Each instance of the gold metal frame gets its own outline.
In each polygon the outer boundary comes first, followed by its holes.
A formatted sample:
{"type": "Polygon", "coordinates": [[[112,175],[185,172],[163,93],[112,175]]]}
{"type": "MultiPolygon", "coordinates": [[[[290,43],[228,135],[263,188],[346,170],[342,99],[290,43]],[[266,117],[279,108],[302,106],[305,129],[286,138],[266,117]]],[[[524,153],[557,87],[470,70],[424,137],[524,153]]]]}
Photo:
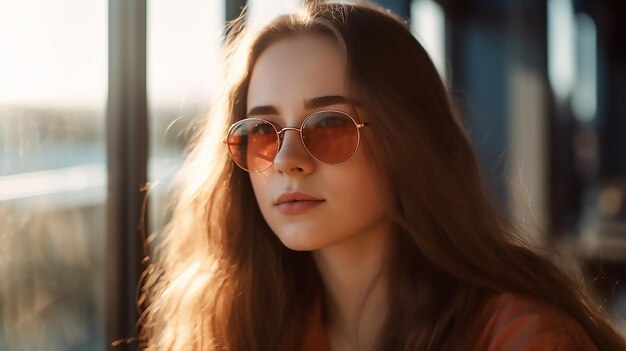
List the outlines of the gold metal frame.
{"type": "MultiPolygon", "coordinates": [[[[302,144],[309,155],[318,162],[331,165],[340,165],[349,162],[357,152],[360,145],[360,129],[366,126],[369,126],[369,122],[359,123],[350,115],[344,111],[334,110],[321,110],[323,111],[318,111],[311,114],[304,119],[299,128],[291,127],[282,127],[276,123],[262,118],[251,117],[236,122],[229,127],[226,138],[222,140],[223,143],[228,144],[228,139],[231,133],[236,127],[245,122],[253,120],[256,120],[269,123],[273,128],[277,135],[279,144],[276,150],[280,151],[283,138],[282,134],[288,130],[298,131],[302,144]],[[335,112],[347,116],[354,124],[357,128],[357,144],[354,151],[348,159],[340,163],[328,163],[320,160],[311,153],[304,142],[302,131],[303,126],[307,123],[307,121],[319,113],[335,112]],[[276,127],[282,128],[279,131],[276,127]]],[[[262,170],[255,171],[251,171],[241,166],[236,160],[229,147],[229,153],[233,161],[242,169],[247,172],[260,173],[270,168],[275,163],[273,159],[268,167],[262,170]]]]}

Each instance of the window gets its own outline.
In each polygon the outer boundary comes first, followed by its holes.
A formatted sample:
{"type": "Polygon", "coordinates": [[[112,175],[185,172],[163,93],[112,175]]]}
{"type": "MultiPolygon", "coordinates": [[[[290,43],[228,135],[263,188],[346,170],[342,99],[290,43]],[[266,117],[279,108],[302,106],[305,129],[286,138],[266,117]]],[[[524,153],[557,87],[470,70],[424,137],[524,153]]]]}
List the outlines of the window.
{"type": "Polygon", "coordinates": [[[0,104],[0,237],[3,243],[0,254],[0,309],[3,320],[0,324],[0,349],[33,350],[104,350],[104,269],[103,265],[106,221],[105,203],[106,179],[104,132],[107,80],[107,2],[103,0],[86,1],[78,0],[24,0],[0,2],[0,104]]]}

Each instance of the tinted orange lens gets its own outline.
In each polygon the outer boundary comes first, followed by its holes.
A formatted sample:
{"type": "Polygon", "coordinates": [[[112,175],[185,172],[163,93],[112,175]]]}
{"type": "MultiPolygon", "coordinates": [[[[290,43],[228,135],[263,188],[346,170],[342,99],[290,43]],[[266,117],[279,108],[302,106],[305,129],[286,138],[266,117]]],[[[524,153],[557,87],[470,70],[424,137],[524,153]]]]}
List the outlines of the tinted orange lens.
{"type": "Polygon", "coordinates": [[[271,123],[258,119],[243,120],[232,128],[228,137],[229,151],[234,161],[241,167],[246,170],[254,172],[263,171],[271,166],[278,150],[278,136],[276,131],[271,123]]]}
{"type": "Polygon", "coordinates": [[[358,127],[355,123],[349,116],[339,112],[331,111],[324,111],[310,116],[305,122],[302,128],[302,136],[305,146],[312,156],[322,162],[332,164],[338,164],[348,161],[355,153],[357,149],[359,141],[358,127]]]}

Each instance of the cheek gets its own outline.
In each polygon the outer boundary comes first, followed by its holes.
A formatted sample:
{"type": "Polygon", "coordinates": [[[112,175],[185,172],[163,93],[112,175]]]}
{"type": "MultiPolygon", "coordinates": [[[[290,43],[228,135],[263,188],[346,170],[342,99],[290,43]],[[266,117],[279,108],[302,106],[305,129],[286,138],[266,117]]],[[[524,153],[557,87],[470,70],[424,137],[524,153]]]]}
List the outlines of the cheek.
{"type": "Polygon", "coordinates": [[[367,160],[366,156],[362,150],[360,150],[351,161],[346,164],[335,169],[329,169],[326,179],[330,190],[329,194],[336,205],[335,210],[339,213],[347,220],[351,221],[368,220],[367,218],[379,217],[383,216],[389,201],[389,190],[382,178],[379,174],[367,160]]]}
{"type": "Polygon", "coordinates": [[[380,216],[385,209],[387,193],[382,186],[382,182],[378,178],[374,171],[370,170],[365,164],[360,164],[359,166],[344,173],[336,176],[333,186],[335,196],[334,197],[340,206],[342,211],[356,218],[366,216],[380,216]]]}
{"type": "Polygon", "coordinates": [[[258,204],[262,211],[264,211],[263,207],[271,203],[272,199],[272,195],[270,189],[269,178],[256,173],[250,173],[250,179],[255,196],[258,204]]]}

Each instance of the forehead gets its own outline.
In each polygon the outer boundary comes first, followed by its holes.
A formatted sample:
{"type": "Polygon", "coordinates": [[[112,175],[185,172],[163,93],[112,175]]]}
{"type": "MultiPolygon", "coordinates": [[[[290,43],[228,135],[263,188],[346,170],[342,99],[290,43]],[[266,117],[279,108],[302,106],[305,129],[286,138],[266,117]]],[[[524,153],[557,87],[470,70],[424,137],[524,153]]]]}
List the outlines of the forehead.
{"type": "Polygon", "coordinates": [[[331,39],[320,35],[310,34],[305,34],[282,40],[270,46],[261,54],[253,68],[247,95],[247,104],[248,110],[257,105],[275,105],[280,112],[287,111],[300,111],[304,109],[302,102],[306,99],[319,96],[332,95],[344,95],[345,61],[337,43],[331,39]]]}

